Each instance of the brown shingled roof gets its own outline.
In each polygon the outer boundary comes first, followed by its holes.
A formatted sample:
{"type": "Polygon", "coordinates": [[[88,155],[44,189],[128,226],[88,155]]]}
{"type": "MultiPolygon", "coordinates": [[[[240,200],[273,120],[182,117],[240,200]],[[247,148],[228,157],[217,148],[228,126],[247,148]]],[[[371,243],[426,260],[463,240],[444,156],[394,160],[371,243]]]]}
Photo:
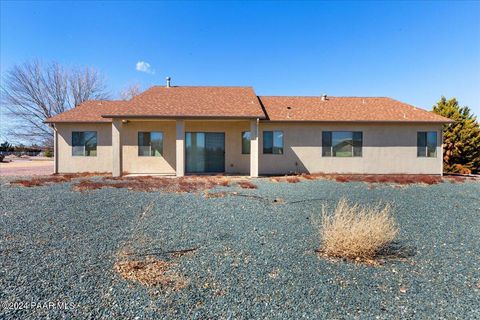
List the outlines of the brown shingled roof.
{"type": "Polygon", "coordinates": [[[427,111],[393,99],[384,97],[328,97],[325,101],[320,97],[300,97],[278,96],[261,96],[260,99],[266,111],[269,121],[314,121],[337,122],[426,122],[433,122],[444,123],[451,122],[451,120],[427,111]]]}
{"type": "Polygon", "coordinates": [[[103,118],[101,114],[113,112],[111,110],[118,110],[128,107],[128,101],[119,101],[97,100],[90,100],[82,103],[76,107],[48,119],[44,122],[50,123],[65,122],[111,122],[112,120],[108,118],[103,118]]]}
{"type": "Polygon", "coordinates": [[[110,112],[103,113],[103,117],[172,117],[239,118],[266,118],[254,90],[250,87],[191,87],[187,86],[175,87],[164,87],[156,86],[151,88],[129,101],[130,108],[115,108],[110,112]]]}
{"type": "Polygon", "coordinates": [[[266,119],[270,121],[305,121],[346,122],[428,122],[449,123],[451,120],[390,98],[382,97],[329,97],[324,101],[320,97],[256,96],[251,87],[165,87],[155,86],[128,101],[87,101],[68,111],[48,119],[46,122],[111,122],[111,117],[155,117],[160,118],[164,117],[207,118],[255,118],[266,119]]]}

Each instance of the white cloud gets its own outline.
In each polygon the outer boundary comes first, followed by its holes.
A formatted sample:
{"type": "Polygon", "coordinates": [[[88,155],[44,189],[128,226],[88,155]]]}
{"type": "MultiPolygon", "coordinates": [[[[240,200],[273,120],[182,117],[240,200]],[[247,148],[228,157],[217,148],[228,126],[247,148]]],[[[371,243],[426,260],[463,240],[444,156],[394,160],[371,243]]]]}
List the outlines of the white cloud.
{"type": "Polygon", "coordinates": [[[151,67],[151,66],[148,62],[142,61],[138,61],[136,64],[136,70],[142,72],[144,72],[150,74],[154,74],[155,72],[151,67]]]}

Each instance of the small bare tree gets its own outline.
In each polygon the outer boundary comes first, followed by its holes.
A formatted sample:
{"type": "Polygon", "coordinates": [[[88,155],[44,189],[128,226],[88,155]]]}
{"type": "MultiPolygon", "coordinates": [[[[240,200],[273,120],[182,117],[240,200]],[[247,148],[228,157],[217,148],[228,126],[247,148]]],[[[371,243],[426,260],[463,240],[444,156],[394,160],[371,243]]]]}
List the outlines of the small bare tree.
{"type": "Polygon", "coordinates": [[[36,60],[15,66],[6,72],[0,89],[1,95],[1,104],[16,123],[11,133],[14,137],[34,143],[43,143],[48,145],[52,144],[52,130],[43,122],[48,118],[74,107],[87,100],[96,99],[108,99],[104,78],[96,70],[88,68],[69,70],[55,62],[45,65],[36,60]]]}
{"type": "Polygon", "coordinates": [[[71,90],[71,97],[73,101],[73,105],[76,106],[85,101],[95,99],[93,100],[98,100],[107,99],[109,95],[106,92],[106,84],[103,78],[97,70],[90,68],[86,68],[82,69],[71,70],[69,77],[69,81],[71,90]]]}
{"type": "Polygon", "coordinates": [[[135,83],[135,84],[129,86],[125,88],[119,93],[121,101],[122,100],[129,100],[138,95],[141,93],[141,88],[139,83],[135,83]]]}

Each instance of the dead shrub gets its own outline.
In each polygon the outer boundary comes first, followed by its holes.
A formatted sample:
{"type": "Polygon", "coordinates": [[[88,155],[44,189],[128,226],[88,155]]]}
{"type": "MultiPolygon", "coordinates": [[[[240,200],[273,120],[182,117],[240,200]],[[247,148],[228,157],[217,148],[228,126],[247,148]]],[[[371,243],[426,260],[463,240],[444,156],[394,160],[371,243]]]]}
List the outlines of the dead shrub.
{"type": "Polygon", "coordinates": [[[296,176],[288,176],[290,177],[286,177],[286,181],[289,183],[296,183],[300,182],[300,179],[296,176]]]}
{"type": "Polygon", "coordinates": [[[443,182],[442,178],[441,176],[425,175],[382,175],[384,174],[374,175],[350,174],[317,174],[315,175],[310,175],[310,179],[315,179],[322,178],[332,180],[339,182],[354,182],[377,183],[386,183],[407,185],[408,184],[429,184],[427,185],[437,184],[443,182]]]}
{"type": "Polygon", "coordinates": [[[324,206],[322,210],[321,220],[313,219],[318,229],[321,240],[321,247],[319,251],[329,257],[345,258],[356,260],[367,260],[375,258],[379,251],[387,247],[396,237],[398,233],[396,222],[391,213],[391,206],[387,204],[383,206],[379,205],[362,207],[357,204],[351,205],[345,199],[341,199],[338,203],[333,213],[328,213],[324,206]]]}
{"type": "Polygon", "coordinates": [[[225,179],[222,179],[218,181],[217,185],[221,186],[225,186],[225,187],[229,186],[229,182],[230,184],[229,180],[225,179]]]}
{"type": "Polygon", "coordinates": [[[126,280],[135,281],[147,287],[160,286],[164,288],[172,288],[175,290],[183,289],[188,284],[188,280],[173,270],[174,264],[151,257],[148,257],[144,260],[131,260],[117,261],[114,266],[116,271],[126,280]]]}
{"type": "Polygon", "coordinates": [[[301,177],[307,180],[314,180],[318,178],[314,175],[312,174],[308,174],[305,173],[301,174],[301,177]]]}
{"type": "Polygon", "coordinates": [[[121,185],[114,183],[106,183],[102,181],[83,180],[73,186],[73,190],[81,192],[89,190],[92,190],[101,189],[105,187],[121,188],[125,187],[121,185]]]}
{"type": "Polygon", "coordinates": [[[340,182],[348,182],[352,180],[348,180],[348,178],[344,176],[337,176],[333,179],[335,179],[335,181],[340,182]]]}
{"type": "Polygon", "coordinates": [[[69,182],[74,179],[84,178],[96,176],[104,176],[108,173],[76,173],[74,174],[53,174],[49,176],[41,176],[33,177],[30,179],[20,179],[11,181],[10,184],[15,185],[20,185],[26,187],[31,187],[42,186],[50,184],[59,183],[69,182]]]}
{"type": "Polygon", "coordinates": [[[82,173],[78,173],[58,174],[52,174],[52,176],[61,176],[66,177],[71,179],[82,178],[86,178],[100,176],[110,176],[111,174],[112,173],[102,172],[80,172],[82,173]]]}
{"type": "Polygon", "coordinates": [[[189,193],[197,190],[198,189],[208,189],[204,184],[204,183],[197,181],[186,181],[182,179],[183,180],[178,181],[178,191],[180,192],[184,192],[189,193]]]}
{"type": "Polygon", "coordinates": [[[243,181],[238,181],[237,183],[241,188],[246,189],[256,189],[257,187],[256,185],[251,182],[246,180],[241,180],[243,181]]]}
{"type": "Polygon", "coordinates": [[[420,175],[419,183],[421,183],[431,185],[440,183],[443,181],[441,177],[440,176],[422,175],[421,177],[420,175]]]}
{"type": "MultiPolygon", "coordinates": [[[[315,173],[310,174],[303,174],[299,177],[309,180],[325,179],[329,180],[333,180],[337,182],[354,182],[377,183],[387,183],[404,185],[413,184],[426,184],[431,185],[441,183],[445,180],[441,176],[431,175],[423,175],[401,174],[392,175],[386,174],[376,174],[372,175],[358,174],[337,174],[315,173]]],[[[282,180],[278,178],[274,178],[278,182],[282,180]]]]}
{"type": "Polygon", "coordinates": [[[205,191],[213,188],[216,186],[229,186],[229,180],[220,176],[213,176],[209,177],[205,176],[190,176],[178,178],[157,177],[147,176],[142,176],[140,177],[105,177],[100,181],[82,181],[75,185],[74,189],[78,191],[93,190],[103,188],[124,188],[129,190],[153,192],[158,190],[166,192],[179,193],[187,193],[205,191]]]}
{"type": "MultiPolygon", "coordinates": [[[[272,182],[284,182],[293,183],[297,183],[301,181],[299,177],[297,176],[273,176],[275,177],[271,177],[270,180],[272,182]]],[[[313,179],[314,178],[310,179],[313,180],[313,179]]],[[[303,175],[302,177],[304,177],[303,175]]],[[[308,179],[307,177],[306,179],[308,179]]]]}
{"type": "Polygon", "coordinates": [[[72,180],[61,176],[49,176],[47,177],[35,177],[31,179],[20,179],[11,181],[10,184],[15,185],[20,185],[24,187],[30,187],[43,186],[48,184],[66,182],[72,180]]]}

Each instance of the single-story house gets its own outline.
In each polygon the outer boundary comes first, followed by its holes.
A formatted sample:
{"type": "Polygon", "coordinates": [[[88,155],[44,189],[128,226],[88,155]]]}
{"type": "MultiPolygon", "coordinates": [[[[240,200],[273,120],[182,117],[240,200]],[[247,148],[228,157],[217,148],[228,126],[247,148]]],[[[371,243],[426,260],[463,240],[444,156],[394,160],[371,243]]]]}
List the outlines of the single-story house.
{"type": "Polygon", "coordinates": [[[276,96],[257,96],[252,87],[222,87],[170,86],[169,81],[166,86],[154,86],[128,101],[87,101],[72,109],[48,119],[55,132],[55,173],[110,172],[115,176],[126,174],[158,174],[182,176],[186,174],[221,173],[256,176],[263,175],[297,173],[390,174],[442,174],[442,126],[449,123],[449,119],[396,100],[384,97],[276,96]]]}

